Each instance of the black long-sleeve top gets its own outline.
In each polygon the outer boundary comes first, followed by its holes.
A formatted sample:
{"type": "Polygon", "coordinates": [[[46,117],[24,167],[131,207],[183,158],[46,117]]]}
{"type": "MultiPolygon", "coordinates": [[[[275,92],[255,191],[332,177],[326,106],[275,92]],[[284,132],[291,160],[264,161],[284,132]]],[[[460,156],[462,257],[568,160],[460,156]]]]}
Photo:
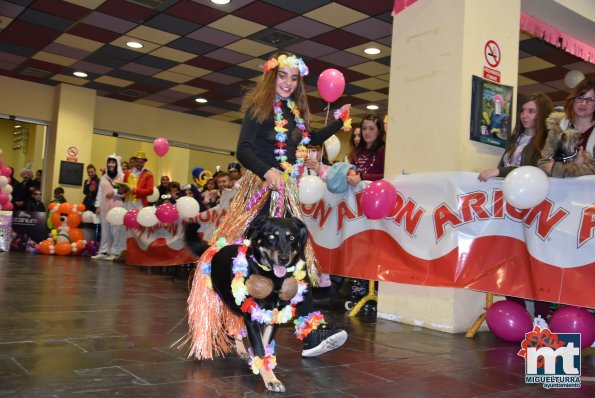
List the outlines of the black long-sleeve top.
{"type": "MultiPolygon", "coordinates": [[[[237,147],[237,158],[243,166],[250,170],[263,179],[266,172],[273,167],[282,170],[280,164],[275,158],[276,133],[274,129],[274,121],[272,117],[266,120],[262,123],[259,123],[251,117],[249,110],[245,113],[237,147]]],[[[297,146],[302,138],[302,134],[300,130],[296,128],[294,116],[287,106],[284,100],[282,104],[283,116],[288,122],[286,126],[288,138],[286,142],[287,158],[289,163],[295,164],[296,160],[296,152],[297,146]]],[[[310,136],[311,139],[309,145],[321,145],[343,126],[343,121],[339,119],[332,122],[326,126],[319,130],[310,130],[310,136]]]]}

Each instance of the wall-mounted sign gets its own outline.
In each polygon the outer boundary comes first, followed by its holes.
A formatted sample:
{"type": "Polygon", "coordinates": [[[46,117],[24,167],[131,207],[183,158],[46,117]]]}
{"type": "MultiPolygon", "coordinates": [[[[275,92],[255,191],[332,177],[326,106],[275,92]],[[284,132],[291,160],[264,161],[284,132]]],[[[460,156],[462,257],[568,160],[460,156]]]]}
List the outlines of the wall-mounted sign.
{"type": "Polygon", "coordinates": [[[497,42],[493,40],[488,40],[484,47],[484,58],[487,65],[483,67],[483,78],[489,80],[499,83],[501,79],[501,73],[496,68],[500,64],[501,58],[501,52],[499,46],[497,42]]]}
{"type": "Polygon", "coordinates": [[[75,162],[79,159],[77,159],[78,152],[79,154],[78,148],[74,146],[70,146],[67,150],[67,160],[70,161],[75,162]]]}

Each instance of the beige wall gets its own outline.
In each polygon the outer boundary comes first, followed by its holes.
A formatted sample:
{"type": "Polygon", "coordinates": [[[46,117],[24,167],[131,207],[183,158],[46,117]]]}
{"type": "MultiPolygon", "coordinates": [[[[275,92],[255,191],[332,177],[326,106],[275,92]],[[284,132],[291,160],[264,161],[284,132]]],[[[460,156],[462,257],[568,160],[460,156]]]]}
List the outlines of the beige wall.
{"type": "MultiPolygon", "coordinates": [[[[6,77],[0,75],[0,85],[2,92],[0,99],[0,113],[49,122],[48,159],[49,169],[46,175],[49,192],[58,185],[58,173],[60,160],[66,160],[66,148],[72,144],[79,148],[78,161],[87,164],[92,161],[99,168],[103,167],[107,155],[116,152],[126,158],[138,150],[145,150],[149,159],[148,167],[158,176],[164,174],[184,182],[191,182],[191,170],[198,166],[214,171],[216,164],[225,168],[235,157],[172,147],[163,158],[158,158],[153,151],[151,143],[126,140],[114,143],[112,138],[92,134],[93,129],[105,130],[144,136],[150,139],[161,137],[176,141],[234,152],[240,129],[239,125],[188,114],[155,108],[96,96],[94,90],[63,84],[53,87],[6,77]]],[[[66,187],[66,197],[73,202],[80,202],[82,198],[82,187],[66,187]]],[[[33,167],[43,168],[42,164],[37,165],[37,148],[33,167]]],[[[0,147],[6,146],[1,140],[0,147]]],[[[49,198],[44,194],[44,201],[49,198]]]]}

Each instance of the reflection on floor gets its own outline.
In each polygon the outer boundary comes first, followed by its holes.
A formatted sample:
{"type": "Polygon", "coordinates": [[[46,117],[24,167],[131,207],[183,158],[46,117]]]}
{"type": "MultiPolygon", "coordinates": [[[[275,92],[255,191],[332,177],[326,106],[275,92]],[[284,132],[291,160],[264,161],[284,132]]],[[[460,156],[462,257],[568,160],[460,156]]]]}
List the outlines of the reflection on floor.
{"type": "MultiPolygon", "coordinates": [[[[16,253],[0,253],[0,396],[31,397],[68,397],[81,396],[104,397],[256,397],[274,394],[266,392],[260,377],[252,374],[246,364],[237,357],[200,362],[186,359],[184,353],[169,346],[185,333],[184,311],[189,283],[180,275],[76,257],[41,256],[16,253]]],[[[286,326],[277,333],[277,375],[287,388],[286,396],[339,397],[514,397],[569,396],[570,391],[557,390],[544,391],[541,386],[524,384],[524,361],[516,355],[520,346],[500,341],[489,332],[479,333],[475,339],[467,339],[462,335],[451,335],[378,319],[370,315],[349,319],[339,300],[320,300],[319,305],[333,322],[347,330],[350,337],[343,348],[317,358],[303,359],[300,355],[300,345],[286,326]]],[[[584,354],[582,360],[583,388],[572,391],[573,397],[595,397],[595,357],[584,354]]]]}

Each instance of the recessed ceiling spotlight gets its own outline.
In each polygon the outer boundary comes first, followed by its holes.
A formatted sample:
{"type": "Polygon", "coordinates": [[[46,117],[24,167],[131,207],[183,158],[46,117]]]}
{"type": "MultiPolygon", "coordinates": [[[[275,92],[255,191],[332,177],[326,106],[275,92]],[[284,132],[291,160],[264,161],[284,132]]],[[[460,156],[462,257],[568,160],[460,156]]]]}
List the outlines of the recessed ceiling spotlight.
{"type": "Polygon", "coordinates": [[[371,104],[366,106],[366,108],[369,110],[378,110],[379,108],[379,106],[377,105],[371,104]]]}
{"type": "Polygon", "coordinates": [[[86,73],[79,71],[75,71],[74,73],[73,71],[73,75],[79,77],[84,78],[88,76],[86,73]]]}
{"type": "Polygon", "coordinates": [[[23,127],[22,126],[18,124],[13,127],[16,129],[23,127]]]}
{"type": "Polygon", "coordinates": [[[364,49],[364,51],[365,53],[371,55],[376,55],[380,53],[381,51],[380,49],[372,47],[364,49]]]}
{"type": "Polygon", "coordinates": [[[131,41],[126,43],[126,45],[129,47],[137,49],[145,47],[141,43],[133,41],[131,41]]]}
{"type": "Polygon", "coordinates": [[[222,5],[230,3],[230,0],[211,0],[211,2],[215,4],[222,5]]]}
{"type": "Polygon", "coordinates": [[[194,100],[198,103],[206,103],[208,102],[207,99],[203,98],[197,98],[194,100]]]}

